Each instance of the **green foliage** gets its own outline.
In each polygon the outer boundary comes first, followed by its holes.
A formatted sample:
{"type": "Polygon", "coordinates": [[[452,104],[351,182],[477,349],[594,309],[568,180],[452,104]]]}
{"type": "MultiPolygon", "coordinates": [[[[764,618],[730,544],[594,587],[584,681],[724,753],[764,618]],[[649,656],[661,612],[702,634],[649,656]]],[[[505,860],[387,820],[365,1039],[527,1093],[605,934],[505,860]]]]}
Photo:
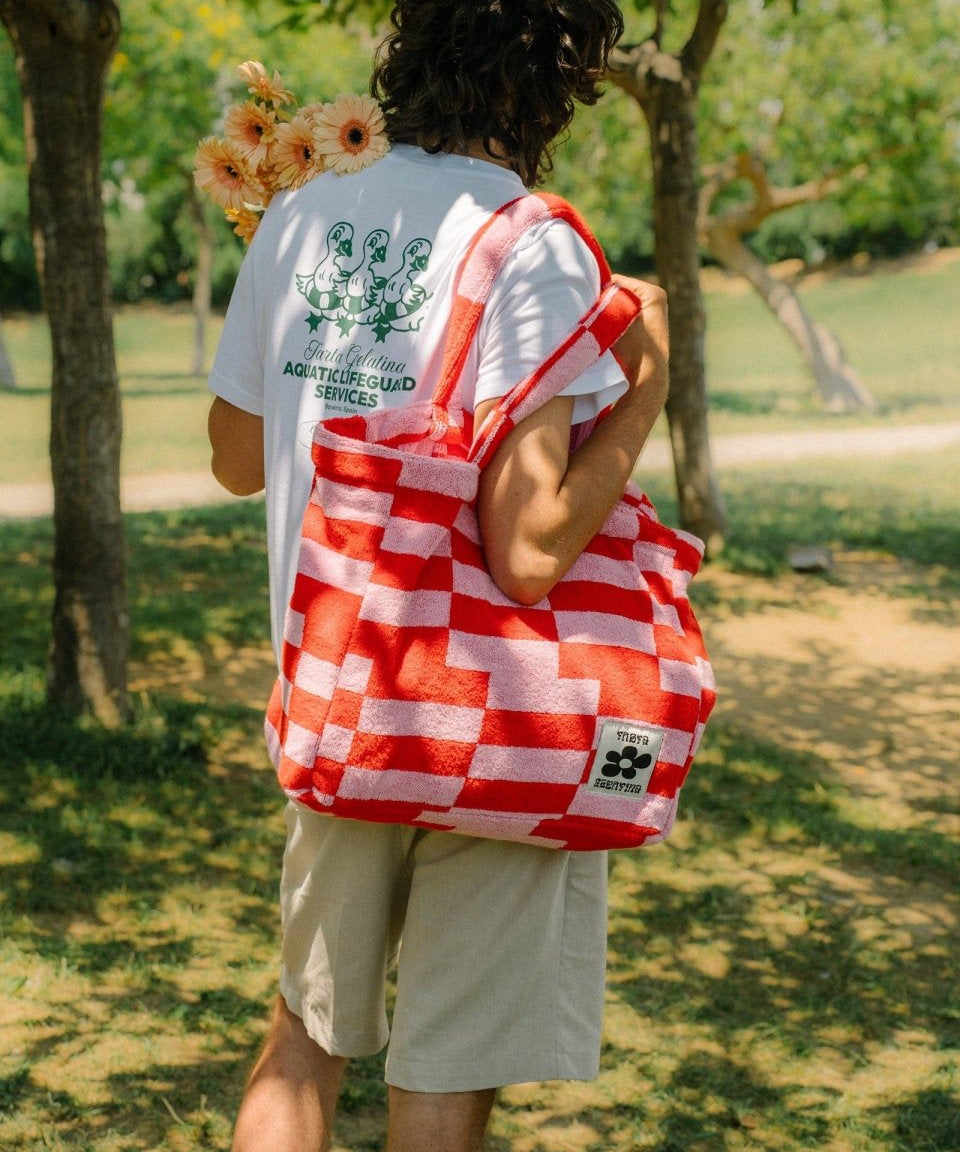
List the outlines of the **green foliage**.
{"type": "MultiPolygon", "coordinates": [[[[393,5],[391,0],[318,0],[278,0],[284,12],[282,26],[294,31],[303,31],[313,28],[320,22],[333,20],[345,24],[352,19],[368,21],[371,28],[381,25],[387,20],[393,5]]],[[[247,0],[256,5],[257,0],[247,0]]]]}
{"type": "MultiPolygon", "coordinates": [[[[861,251],[892,254],[960,242],[960,9],[950,0],[918,6],[906,0],[805,0],[733,3],[701,90],[700,145],[705,164],[727,160],[742,146],[768,155],[773,182],[789,186],[832,171],[858,171],[829,202],[795,209],[769,219],[751,242],[766,260],[798,256],[812,263],[861,251]]],[[[191,290],[197,243],[186,201],[196,140],[216,130],[226,104],[244,94],[233,70],[240,61],[256,57],[277,70],[304,101],[365,89],[374,47],[390,5],[386,0],[229,0],[216,4],[175,0],[124,0],[122,41],[111,71],[105,112],[104,177],[113,292],[121,300],[186,298],[191,290]]],[[[549,186],[581,206],[616,264],[627,271],[650,268],[652,247],[649,204],[650,164],[646,127],[638,106],[613,89],[597,107],[579,111],[568,141],[559,147],[549,186]]],[[[10,43],[1,37],[0,59],[0,308],[37,307],[39,299],[27,218],[20,102],[10,43]]],[[[221,304],[228,295],[244,249],[220,219],[215,296],[221,304]]],[[[670,5],[664,48],[678,51],[693,22],[694,0],[670,5]]],[[[625,3],[626,42],[637,42],[653,32],[651,4],[625,3]]]]}
{"type": "Polygon", "coordinates": [[[805,0],[792,15],[783,4],[731,5],[729,21],[710,66],[702,94],[703,159],[709,163],[727,160],[741,147],[766,157],[772,182],[787,187],[831,173],[850,174],[841,191],[825,203],[797,209],[768,219],[753,243],[767,260],[793,256],[815,261],[829,254],[842,257],[859,250],[886,254],[960,242],[960,132],[957,127],[960,92],[960,12],[952,0],[935,0],[921,7],[904,0],[805,0]]]}
{"type": "Polygon", "coordinates": [[[39,308],[40,295],[30,237],[20,95],[14,64],[12,48],[6,37],[0,33],[0,310],[15,307],[39,308]]]}
{"type": "MultiPolygon", "coordinates": [[[[194,150],[199,139],[218,131],[227,105],[247,95],[235,67],[252,57],[279,71],[303,101],[333,98],[340,90],[357,90],[366,87],[371,49],[369,39],[331,27],[297,35],[279,26],[283,6],[271,0],[251,7],[239,3],[195,4],[185,0],[125,0],[122,44],[113,64],[105,112],[106,197],[111,246],[114,295],[123,300],[136,300],[148,296],[168,301],[189,296],[196,253],[195,225],[188,209],[194,150]]],[[[244,248],[211,206],[202,204],[220,232],[214,283],[214,301],[226,303],[244,248]]]]}
{"type": "Polygon", "coordinates": [[[583,110],[575,116],[567,141],[559,143],[554,155],[554,169],[545,182],[545,187],[567,198],[580,209],[599,238],[612,264],[623,272],[638,272],[651,267],[653,240],[650,216],[650,187],[649,158],[645,142],[646,130],[640,108],[612,90],[597,106],[583,110]]]}

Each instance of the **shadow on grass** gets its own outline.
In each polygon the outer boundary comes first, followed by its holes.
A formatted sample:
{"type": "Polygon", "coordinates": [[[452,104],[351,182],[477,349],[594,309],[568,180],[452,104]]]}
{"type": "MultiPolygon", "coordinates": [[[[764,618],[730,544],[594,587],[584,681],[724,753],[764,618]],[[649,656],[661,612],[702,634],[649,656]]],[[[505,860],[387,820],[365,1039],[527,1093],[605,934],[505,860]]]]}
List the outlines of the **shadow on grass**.
{"type": "Polygon", "coordinates": [[[941,1152],[945,1149],[960,1149],[960,1093],[933,1088],[915,1094],[908,1099],[876,1111],[871,1117],[881,1120],[884,1128],[891,1127],[896,1141],[896,1152],[941,1152]]]}
{"type": "MultiPolygon", "coordinates": [[[[247,967],[272,968],[281,801],[273,778],[223,749],[260,742],[260,709],[154,698],[142,704],[128,730],[112,733],[54,714],[42,706],[40,684],[48,604],[36,578],[49,559],[49,528],[37,522],[0,529],[6,574],[0,601],[0,740],[6,771],[0,783],[2,946],[19,951],[21,967],[9,991],[36,999],[37,1013],[0,1070],[0,1113],[24,1118],[9,1147],[201,1149],[226,1146],[231,1118],[266,1014],[265,1000],[242,979],[247,967]],[[79,1084],[46,1082],[52,1066],[63,1072],[89,1043],[107,1052],[94,1075],[102,1103],[90,1106],[79,1084]],[[120,1064],[111,1047],[117,1020],[124,1020],[131,1051],[120,1064]],[[179,921],[169,911],[171,895],[197,903],[179,921]],[[38,986],[33,965],[44,971],[50,987],[38,986]]],[[[640,1146],[659,1152],[725,1152],[733,1146],[775,1147],[784,1152],[842,1142],[830,1102],[841,1090],[791,1084],[767,1063],[751,1060],[751,1043],[769,1036],[786,1061],[841,1049],[853,1069],[869,1063],[874,1046],[896,1047],[901,1030],[922,1031],[947,1062],[960,1041],[960,1015],[950,995],[960,976],[950,919],[933,914],[906,933],[900,913],[907,904],[916,919],[931,889],[954,900],[960,847],[935,826],[887,827],[856,818],[827,761],[747,738],[736,727],[715,726],[686,788],[676,840],[651,852],[615,856],[609,985],[615,1003],[629,1011],[638,1035],[609,1040],[602,1057],[604,1072],[631,1072],[644,1091],[594,1104],[558,1104],[548,1121],[553,1129],[585,1127],[596,1135],[591,1144],[540,1139],[519,1107],[502,1109],[527,1151],[640,1146]]],[[[128,518],[135,644],[142,655],[205,645],[213,635],[235,645],[267,631],[261,511],[238,507],[128,518]]],[[[863,1147],[880,1152],[954,1152],[958,1102],[947,1089],[929,1088],[862,1115],[863,1147]]],[[[381,1057],[353,1065],[343,1093],[343,1140],[355,1151],[382,1147],[384,1095],[381,1057]]],[[[750,670],[801,710],[815,707],[817,687],[760,665],[750,670]]],[[[850,727],[862,727],[878,703],[850,696],[850,727]]],[[[489,1141],[490,1152],[511,1152],[515,1140],[500,1134],[489,1141]]],[[[895,701],[899,685],[892,679],[873,687],[895,701]]]]}
{"type": "Polygon", "coordinates": [[[958,1098],[945,1087],[908,1095],[893,1088],[888,1106],[843,1116],[843,1085],[829,1078],[805,1080],[806,1070],[825,1060],[848,1068],[850,1077],[918,1044],[949,1081],[960,1041],[960,1016],[953,990],[960,986],[960,960],[954,936],[960,845],[934,828],[881,829],[851,820],[849,802],[826,761],[749,738],[733,727],[717,725],[708,733],[700,759],[684,791],[683,815],[674,840],[648,853],[614,853],[608,967],[613,1019],[602,1054],[600,1085],[637,1085],[630,1097],[611,1086],[604,1107],[580,1102],[568,1111],[560,1098],[549,1097],[549,1118],[527,1126],[522,1103],[503,1107],[504,1134],[490,1148],[508,1152],[522,1132],[524,1152],[641,1147],[656,1152],[726,1152],[733,1147],[775,1147],[781,1152],[826,1146],[868,1152],[953,1152],[957,1144],[958,1098]]]}
{"type": "MultiPolygon", "coordinates": [[[[182,649],[184,642],[195,647],[215,638],[228,644],[266,643],[269,639],[266,556],[262,504],[230,504],[202,510],[179,510],[126,516],[125,521],[128,546],[127,583],[131,617],[131,654],[134,659],[160,656],[182,649]]],[[[49,640],[52,585],[53,528],[49,518],[0,524],[0,561],[5,576],[0,601],[0,675],[21,668],[42,666],[49,640]]]]}
{"type": "MultiPolygon", "coordinates": [[[[228,1147],[232,1121],[220,1103],[224,1083],[234,1081],[239,1085],[247,1059],[246,1055],[227,1060],[221,1058],[194,1066],[156,1063],[145,1076],[116,1073],[106,1077],[113,1098],[124,1103],[122,1109],[110,1103],[92,1107],[76,1093],[47,1088],[25,1067],[0,1082],[0,1098],[6,1084],[16,1143],[4,1143],[2,1147],[29,1150],[53,1147],[71,1152],[86,1152],[99,1146],[120,1149],[211,1149],[228,1147]]],[[[5,1113],[0,1103],[0,1120],[5,1113]]]]}
{"type": "MultiPolygon", "coordinates": [[[[206,379],[187,372],[177,373],[160,373],[123,371],[121,375],[121,393],[123,398],[132,398],[166,396],[206,395],[206,379]],[[129,382],[135,382],[132,387],[129,382]]],[[[49,397],[51,393],[50,385],[32,386],[20,386],[5,395],[16,397],[49,397]]]]}
{"type": "Polygon", "coordinates": [[[159,372],[122,370],[121,375],[121,392],[124,397],[187,395],[203,395],[207,392],[205,376],[198,376],[190,372],[159,372]]]}
{"type": "MultiPolygon", "coordinates": [[[[767,470],[726,472],[721,481],[731,530],[721,560],[731,570],[770,577],[786,570],[787,551],[792,545],[823,545],[842,550],[874,550],[928,566],[938,566],[943,569],[913,589],[915,595],[935,598],[954,594],[960,567],[960,518],[956,513],[956,493],[940,475],[936,499],[931,497],[924,482],[924,468],[937,475],[936,456],[903,484],[870,482],[876,471],[873,461],[864,461],[862,478],[839,473],[819,479],[814,460],[805,474],[787,466],[778,473],[767,470]]],[[[678,515],[674,489],[667,477],[652,474],[641,481],[665,521],[676,524],[678,515]]],[[[942,467],[948,473],[953,466],[944,459],[942,467]]]]}
{"type": "Polygon", "coordinates": [[[211,509],[162,512],[126,517],[130,559],[128,573],[134,629],[132,655],[136,657],[165,650],[175,643],[199,644],[214,637],[229,644],[269,641],[266,556],[263,506],[259,503],[226,505],[211,509]]]}
{"type": "Polygon", "coordinates": [[[142,706],[129,730],[114,733],[49,712],[24,689],[22,676],[19,691],[0,697],[0,742],[8,769],[0,785],[0,889],[5,893],[0,920],[9,972],[23,974],[5,981],[7,995],[29,998],[26,1027],[2,1063],[0,1147],[129,1148],[223,1147],[270,999],[242,990],[250,963],[271,966],[277,931],[276,891],[282,836],[282,800],[271,773],[223,760],[217,745],[224,732],[240,729],[255,740],[261,713],[252,709],[209,709],[161,699],[142,706]],[[91,1104],[86,1085],[74,1095],[64,1075],[87,1048],[103,1052],[91,1076],[105,1102],[91,1104]],[[163,1098],[186,1120],[174,1120],[163,1098]],[[165,1050],[180,1057],[164,1063],[165,1050]],[[118,1063],[131,1071],[113,1074],[118,1063]]]}
{"type": "MultiPolygon", "coordinates": [[[[225,725],[240,725],[251,731],[260,723],[260,714],[251,708],[220,709],[216,714],[199,705],[160,700],[140,706],[130,727],[115,732],[47,710],[35,685],[34,696],[0,696],[0,741],[9,770],[0,786],[2,828],[31,847],[19,858],[0,859],[6,914],[56,914],[60,932],[71,918],[95,916],[99,900],[109,892],[135,892],[145,899],[161,896],[169,885],[170,873],[195,875],[200,883],[228,882],[247,892],[252,884],[242,851],[244,835],[256,834],[259,816],[281,805],[273,775],[246,769],[231,775],[210,772],[209,753],[225,725]],[[217,851],[229,843],[231,854],[217,851]]],[[[107,968],[121,958],[123,943],[90,945],[73,942],[68,948],[85,969],[107,968]],[[112,946],[120,950],[113,960],[105,954],[112,946]]],[[[42,952],[44,933],[37,933],[35,944],[42,952]]]]}
{"type": "Polygon", "coordinates": [[[28,398],[43,397],[49,397],[51,393],[51,388],[47,385],[19,385],[11,391],[3,392],[4,397],[9,398],[30,397],[28,398]]]}
{"type": "MultiPolygon", "coordinates": [[[[766,415],[781,409],[783,402],[782,394],[772,390],[754,393],[743,392],[726,389],[712,388],[709,395],[710,410],[733,413],[740,415],[766,415]]],[[[811,403],[810,411],[816,411],[811,403]]]]}
{"type": "MultiPolygon", "coordinates": [[[[923,848],[916,844],[917,832],[905,828],[893,845],[883,828],[861,829],[852,840],[885,859],[890,851],[898,861],[916,851],[920,867],[933,867],[937,857],[941,876],[956,864],[952,838],[937,831],[944,825],[939,816],[960,813],[960,800],[953,785],[958,755],[953,719],[960,704],[960,647],[954,662],[945,650],[931,657],[927,671],[876,663],[855,665],[840,634],[835,643],[828,632],[793,641],[788,650],[753,652],[747,660],[725,649],[720,638],[712,649],[727,718],[746,729],[755,728],[755,716],[775,717],[772,735],[793,747],[812,747],[847,770],[850,787],[866,797],[885,789],[925,827],[923,848]],[[823,694],[829,684],[829,701],[823,694]]],[[[838,631],[857,625],[838,618],[838,631]]],[[[830,776],[823,767],[814,774],[830,776]]]]}
{"type": "MultiPolygon", "coordinates": [[[[705,878],[690,890],[644,878],[630,907],[630,923],[615,924],[610,938],[613,975],[632,973],[633,957],[648,937],[690,940],[709,925],[711,945],[723,954],[722,976],[710,976],[678,959],[670,981],[637,986],[628,979],[618,988],[627,1001],[656,1006],[657,1014],[708,1023],[713,1034],[725,1043],[742,1028],[761,1028],[771,1019],[798,1052],[821,1043],[821,1034],[836,1024],[862,1050],[871,1041],[888,1042],[906,1026],[929,1030],[944,1049],[960,1045],[960,1013],[942,994],[960,979],[960,955],[949,946],[948,924],[932,921],[909,947],[901,941],[897,892],[905,901],[923,883],[938,884],[950,892],[960,870],[960,843],[933,828],[877,829],[852,822],[838,803],[841,793],[825,760],[788,753],[723,727],[715,731],[684,792],[689,817],[696,825],[700,850],[734,850],[738,843],[787,846],[796,857],[810,854],[810,868],[793,874],[720,881],[705,878]],[[824,856],[856,881],[850,892],[841,892],[812,862],[824,856]],[[756,910],[767,904],[769,914],[792,909],[788,931],[768,933],[756,910]]],[[[642,876],[642,860],[629,862],[642,876]]]]}
{"type": "Polygon", "coordinates": [[[727,1058],[696,1053],[682,1061],[673,1074],[671,1087],[680,1101],[660,1128],[660,1140],[648,1146],[656,1152],[687,1152],[691,1149],[727,1149],[730,1132],[737,1130],[748,1132],[757,1114],[763,1113],[773,1118],[779,1132],[801,1147],[819,1147],[830,1135],[830,1121],[815,1111],[795,1110],[792,1089],[772,1086],[743,1064],[727,1058]]]}

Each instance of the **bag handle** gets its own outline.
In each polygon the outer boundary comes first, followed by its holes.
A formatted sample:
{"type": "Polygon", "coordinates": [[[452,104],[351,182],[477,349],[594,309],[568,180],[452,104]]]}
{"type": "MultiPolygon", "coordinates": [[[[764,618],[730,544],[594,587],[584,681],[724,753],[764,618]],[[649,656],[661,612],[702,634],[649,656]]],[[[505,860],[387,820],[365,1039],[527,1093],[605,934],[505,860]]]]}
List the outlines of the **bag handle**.
{"type": "Polygon", "coordinates": [[[472,237],[457,271],[454,284],[454,300],[441,369],[432,400],[437,407],[446,409],[456,389],[474,336],[478,328],[490,289],[516,243],[527,229],[550,218],[550,213],[539,195],[524,195],[506,203],[493,213],[472,237]]]}
{"type": "Polygon", "coordinates": [[[482,468],[493,456],[502,441],[521,420],[558,395],[613,345],[642,311],[641,300],[628,289],[611,282],[603,288],[595,306],[582,317],[577,326],[542,364],[504,396],[489,414],[476,434],[468,457],[482,468]]]}
{"type": "Polygon", "coordinates": [[[519,239],[532,227],[552,218],[565,219],[583,239],[596,259],[603,289],[600,298],[544,364],[514,388],[500,403],[484,425],[496,438],[476,440],[469,456],[474,459],[488,457],[505,434],[524,416],[564,388],[615,342],[640,311],[640,302],[632,293],[609,283],[611,272],[603,251],[580,214],[562,198],[546,192],[518,197],[493,213],[473,237],[463,257],[455,279],[454,302],[438,382],[433,395],[433,437],[442,439],[451,425],[450,408],[493,283],[519,239]]]}

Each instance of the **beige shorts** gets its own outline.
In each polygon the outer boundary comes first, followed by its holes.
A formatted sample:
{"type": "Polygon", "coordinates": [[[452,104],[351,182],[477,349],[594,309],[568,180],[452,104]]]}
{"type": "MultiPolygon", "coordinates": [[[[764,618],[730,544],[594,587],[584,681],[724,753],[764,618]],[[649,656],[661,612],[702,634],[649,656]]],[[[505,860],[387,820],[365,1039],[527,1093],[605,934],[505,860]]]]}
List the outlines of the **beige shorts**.
{"type": "Polygon", "coordinates": [[[391,1085],[418,1092],[469,1091],[528,1081],[594,1078],[598,1073],[605,976],[607,856],[604,852],[573,853],[452,834],[336,819],[290,803],[286,814],[288,833],[281,888],[283,927],[281,992],[290,1010],[302,1018],[311,1037],[330,1054],[361,1056],[377,1052],[389,1041],[385,1079],[391,1085]],[[385,979],[396,961],[396,999],[389,1027],[385,1006],[385,979]]]}

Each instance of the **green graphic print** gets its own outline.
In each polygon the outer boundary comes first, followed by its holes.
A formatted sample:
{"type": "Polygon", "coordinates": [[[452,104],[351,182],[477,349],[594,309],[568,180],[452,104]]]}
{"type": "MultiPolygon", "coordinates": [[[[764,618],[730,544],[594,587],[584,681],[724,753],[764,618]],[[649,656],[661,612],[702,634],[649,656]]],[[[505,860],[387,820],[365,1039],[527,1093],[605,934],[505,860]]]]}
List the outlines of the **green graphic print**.
{"type": "Polygon", "coordinates": [[[378,342],[383,342],[389,332],[419,331],[424,315],[415,316],[431,296],[416,281],[417,275],[427,269],[432,246],[428,240],[420,238],[410,241],[404,249],[399,267],[389,274],[382,274],[392,236],[384,229],[374,229],[365,238],[359,258],[354,256],[354,227],[341,220],[327,234],[324,256],[311,275],[296,275],[297,289],[312,307],[306,321],[313,333],[325,321],[335,323],[344,336],[349,336],[357,325],[372,328],[378,342]]]}

